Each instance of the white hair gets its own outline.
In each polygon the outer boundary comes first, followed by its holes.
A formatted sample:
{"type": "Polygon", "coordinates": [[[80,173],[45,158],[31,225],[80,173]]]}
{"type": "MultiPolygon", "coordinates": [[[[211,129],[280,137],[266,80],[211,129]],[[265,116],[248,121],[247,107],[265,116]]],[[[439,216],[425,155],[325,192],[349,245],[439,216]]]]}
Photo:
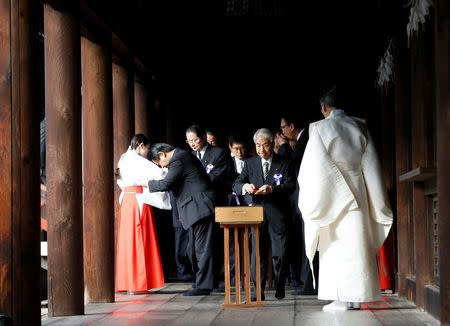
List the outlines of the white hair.
{"type": "Polygon", "coordinates": [[[269,129],[265,128],[259,128],[255,133],[253,137],[254,142],[256,143],[257,138],[261,137],[264,138],[268,139],[271,143],[274,141],[274,135],[269,129]]]}

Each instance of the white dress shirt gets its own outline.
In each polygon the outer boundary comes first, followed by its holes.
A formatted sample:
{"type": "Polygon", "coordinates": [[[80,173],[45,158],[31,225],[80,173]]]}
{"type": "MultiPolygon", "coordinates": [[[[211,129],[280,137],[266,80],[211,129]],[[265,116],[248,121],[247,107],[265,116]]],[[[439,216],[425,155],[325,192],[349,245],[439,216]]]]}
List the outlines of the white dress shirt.
{"type": "MultiPolygon", "coordinates": [[[[207,144],[200,150],[201,158],[203,159],[207,148],[208,146],[208,144],[207,144]]],[[[197,159],[198,157],[198,150],[196,153],[197,159]]]]}
{"type": "Polygon", "coordinates": [[[239,174],[241,174],[243,168],[245,163],[244,162],[243,160],[239,159],[236,157],[234,157],[236,165],[236,172],[239,174]]]}

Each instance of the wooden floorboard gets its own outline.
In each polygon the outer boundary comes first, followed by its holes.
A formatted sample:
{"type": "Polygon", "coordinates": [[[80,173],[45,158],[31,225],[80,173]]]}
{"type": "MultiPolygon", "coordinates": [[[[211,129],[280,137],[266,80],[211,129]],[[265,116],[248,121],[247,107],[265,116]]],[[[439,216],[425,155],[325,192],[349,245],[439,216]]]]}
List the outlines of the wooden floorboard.
{"type": "Polygon", "coordinates": [[[79,316],[44,318],[42,325],[75,326],[82,325],[109,326],[124,325],[131,326],[152,325],[162,326],[191,325],[200,326],[204,325],[221,326],[290,326],[294,325],[311,326],[333,325],[358,326],[393,325],[426,325],[430,326],[439,325],[438,321],[425,312],[417,310],[414,304],[394,294],[383,295],[382,301],[362,305],[362,310],[329,313],[322,312],[322,307],[329,301],[319,301],[316,296],[291,296],[292,288],[286,287],[286,298],[282,300],[275,299],[273,290],[266,290],[266,307],[238,308],[222,308],[221,305],[224,301],[224,293],[213,293],[209,296],[200,296],[188,297],[182,296],[182,292],[191,288],[191,284],[185,283],[169,283],[164,289],[143,295],[136,295],[116,294],[116,302],[104,304],[88,304],[85,308],[85,315],[79,316]]]}

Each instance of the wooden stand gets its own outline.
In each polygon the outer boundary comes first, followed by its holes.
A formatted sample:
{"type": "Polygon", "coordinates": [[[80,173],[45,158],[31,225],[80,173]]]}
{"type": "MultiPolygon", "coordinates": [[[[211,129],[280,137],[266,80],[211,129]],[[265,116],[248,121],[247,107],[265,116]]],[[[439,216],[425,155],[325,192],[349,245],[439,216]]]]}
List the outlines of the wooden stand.
{"type": "Polygon", "coordinates": [[[225,302],[221,307],[247,307],[264,306],[267,304],[261,301],[261,281],[260,262],[259,239],[259,229],[263,219],[263,211],[262,207],[218,207],[216,210],[216,222],[220,222],[220,226],[224,229],[224,256],[225,278],[225,302]],[[256,264],[256,288],[257,300],[252,302],[251,297],[250,257],[249,248],[249,230],[252,226],[254,228],[256,264]],[[231,302],[230,275],[230,257],[229,242],[230,228],[234,233],[235,257],[235,271],[236,297],[235,302],[231,302]],[[244,266],[244,276],[245,302],[242,304],[241,297],[240,274],[240,256],[239,229],[244,229],[243,242],[244,266]]]}

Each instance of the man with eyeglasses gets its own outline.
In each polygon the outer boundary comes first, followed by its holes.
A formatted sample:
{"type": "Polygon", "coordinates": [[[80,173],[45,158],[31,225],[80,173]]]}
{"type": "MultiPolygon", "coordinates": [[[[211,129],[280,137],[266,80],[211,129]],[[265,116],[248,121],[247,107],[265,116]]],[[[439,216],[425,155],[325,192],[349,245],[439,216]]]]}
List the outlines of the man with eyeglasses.
{"type": "MultiPolygon", "coordinates": [[[[253,138],[258,156],[247,159],[241,173],[233,184],[233,192],[241,194],[251,194],[252,206],[262,206],[264,210],[264,220],[261,227],[259,243],[260,243],[261,289],[261,299],[265,299],[264,293],[267,271],[267,260],[269,245],[271,243],[275,285],[276,292],[275,296],[278,300],[285,298],[286,263],[287,237],[286,221],[290,213],[288,198],[295,188],[296,181],[293,168],[290,162],[281,157],[273,151],[274,143],[274,134],[266,128],[261,128],[255,133],[253,138]]],[[[251,277],[254,285],[256,281],[255,267],[256,259],[255,252],[252,252],[251,263],[251,277]]],[[[251,299],[256,301],[256,285],[251,299]]],[[[253,248],[255,248],[254,232],[252,229],[253,248]]]]}
{"type": "MultiPolygon", "coordinates": [[[[298,290],[293,291],[292,295],[317,295],[317,289],[314,289],[312,274],[306,254],[305,247],[304,223],[298,205],[299,186],[296,182],[296,189],[290,197],[291,211],[291,218],[289,222],[288,247],[291,278],[291,285],[295,286],[299,286],[300,281],[304,284],[303,288],[298,290]]],[[[283,112],[280,116],[280,129],[282,133],[277,133],[275,141],[279,146],[278,154],[292,162],[295,169],[295,175],[298,176],[303,156],[308,140],[308,132],[307,128],[299,128],[300,124],[296,120],[293,114],[288,112],[283,112]],[[290,144],[295,144],[293,148],[290,144]]],[[[318,277],[319,270],[318,261],[318,256],[314,261],[314,269],[316,280],[318,277]]]]}
{"type": "MultiPolygon", "coordinates": [[[[206,133],[205,129],[198,125],[193,125],[186,129],[186,141],[193,151],[192,152],[201,162],[205,169],[210,179],[216,195],[215,206],[227,206],[228,195],[231,191],[231,182],[230,178],[232,173],[232,167],[231,158],[224,149],[209,145],[206,141],[206,133]]],[[[221,261],[219,256],[216,262],[214,269],[216,278],[214,292],[224,292],[224,273],[223,258],[221,261]]],[[[223,249],[222,232],[219,226],[215,224],[214,229],[215,240],[214,249],[216,253],[223,256],[223,249]]]]}

